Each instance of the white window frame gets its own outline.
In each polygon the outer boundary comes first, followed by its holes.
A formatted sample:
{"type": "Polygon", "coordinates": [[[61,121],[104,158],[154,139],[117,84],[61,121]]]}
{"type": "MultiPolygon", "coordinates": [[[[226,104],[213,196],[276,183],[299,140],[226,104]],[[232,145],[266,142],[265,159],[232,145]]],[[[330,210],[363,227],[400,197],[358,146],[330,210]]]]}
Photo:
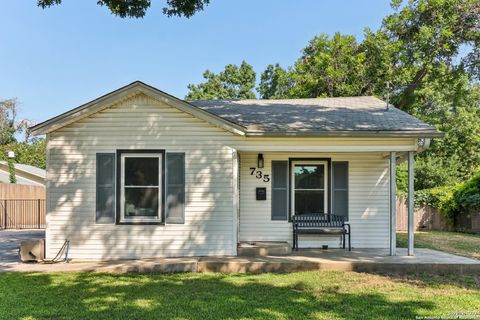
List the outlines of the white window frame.
{"type": "Polygon", "coordinates": [[[120,222],[163,222],[162,212],[163,202],[163,167],[164,157],[163,153],[121,153],[120,182],[120,222]],[[134,186],[140,188],[158,187],[158,199],[159,199],[157,215],[154,217],[125,217],[125,158],[159,158],[159,169],[158,186],[134,186]]]}
{"type": "MultiPolygon", "coordinates": [[[[292,161],[290,171],[291,171],[291,175],[290,179],[291,183],[291,209],[292,215],[295,215],[295,189],[296,191],[295,184],[295,165],[324,165],[324,189],[323,187],[324,195],[324,213],[329,215],[328,208],[329,201],[328,194],[329,177],[328,172],[328,161],[318,161],[314,160],[310,161],[306,160],[300,161],[292,161]]],[[[323,190],[321,189],[310,189],[313,190],[323,190]]],[[[301,189],[304,190],[309,190],[307,189],[301,189]]]]}

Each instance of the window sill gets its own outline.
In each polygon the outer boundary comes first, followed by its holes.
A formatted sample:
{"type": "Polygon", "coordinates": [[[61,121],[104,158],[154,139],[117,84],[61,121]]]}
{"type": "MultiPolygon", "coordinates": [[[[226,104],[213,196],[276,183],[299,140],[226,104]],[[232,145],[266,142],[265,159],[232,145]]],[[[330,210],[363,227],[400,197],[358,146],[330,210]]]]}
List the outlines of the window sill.
{"type": "Polygon", "coordinates": [[[151,220],[152,221],[146,220],[134,220],[130,221],[126,220],[127,221],[123,220],[116,223],[118,225],[165,225],[165,222],[161,221],[157,221],[151,220]]]}

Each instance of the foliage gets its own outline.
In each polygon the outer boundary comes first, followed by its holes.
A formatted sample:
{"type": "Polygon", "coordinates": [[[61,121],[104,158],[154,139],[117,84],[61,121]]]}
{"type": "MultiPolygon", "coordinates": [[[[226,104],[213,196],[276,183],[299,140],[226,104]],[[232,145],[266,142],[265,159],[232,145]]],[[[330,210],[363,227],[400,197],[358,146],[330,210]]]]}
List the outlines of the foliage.
{"type": "Polygon", "coordinates": [[[27,142],[13,143],[5,145],[0,145],[0,160],[8,161],[6,154],[9,151],[15,151],[15,162],[35,166],[39,168],[46,169],[46,140],[42,138],[37,138],[27,142]]]}
{"type": "Polygon", "coordinates": [[[459,189],[455,191],[454,197],[457,204],[460,210],[466,211],[470,209],[480,209],[480,170],[476,175],[461,185],[459,189]]]}
{"type": "Polygon", "coordinates": [[[452,225],[456,215],[467,212],[472,209],[476,209],[480,208],[480,171],[470,179],[463,183],[461,183],[451,186],[444,186],[420,190],[415,192],[415,200],[416,204],[421,204],[440,209],[440,211],[449,221],[452,225]]]}
{"type": "MultiPolygon", "coordinates": [[[[151,5],[151,0],[97,0],[97,4],[101,6],[105,6],[109,9],[111,13],[122,18],[128,17],[131,18],[143,18],[151,5]]],[[[170,17],[173,16],[185,17],[189,18],[198,12],[204,10],[204,7],[209,4],[210,0],[167,0],[167,6],[163,8],[163,13],[170,17]]],[[[44,9],[52,6],[61,4],[63,0],[38,0],[37,5],[44,9]]]]}
{"type": "Polygon", "coordinates": [[[392,43],[396,44],[396,48],[392,51],[391,66],[393,74],[397,74],[394,85],[398,89],[395,98],[396,105],[402,109],[408,110],[410,105],[416,101],[416,90],[421,89],[438,67],[446,66],[455,71],[473,71],[472,76],[479,77],[469,66],[478,65],[480,61],[475,53],[480,42],[479,24],[480,20],[480,6],[477,0],[393,0],[392,5],[395,12],[384,19],[379,32],[384,34],[392,43]]]}
{"type": "Polygon", "coordinates": [[[46,143],[45,139],[31,138],[27,128],[32,124],[29,120],[25,119],[18,121],[16,118],[18,106],[17,98],[0,101],[0,160],[7,161],[10,171],[10,177],[12,184],[15,178],[13,162],[32,165],[41,168],[46,168],[46,143]],[[16,157],[12,159],[7,157],[7,151],[14,151],[16,157]],[[16,140],[19,136],[23,137],[20,142],[16,140]]]}
{"type": "Polygon", "coordinates": [[[13,160],[9,158],[7,161],[9,172],[9,179],[10,183],[15,184],[16,182],[16,175],[15,168],[13,160]]]}
{"type": "Polygon", "coordinates": [[[458,205],[455,199],[455,193],[460,187],[460,185],[456,185],[452,186],[443,186],[429,189],[425,189],[421,190],[415,192],[415,205],[427,205],[434,208],[438,208],[441,214],[446,218],[450,225],[454,225],[454,219],[457,211],[458,205]]]}
{"type": "Polygon", "coordinates": [[[0,318],[5,319],[227,319],[411,319],[423,317],[440,317],[451,314],[452,310],[477,310],[480,302],[478,279],[473,275],[435,275],[431,274],[409,275],[379,275],[366,273],[321,271],[320,272],[270,273],[253,275],[245,274],[194,274],[190,273],[170,274],[141,274],[135,273],[119,274],[97,273],[33,273],[5,272],[0,274],[0,318]]]}
{"type": "Polygon", "coordinates": [[[257,89],[262,99],[277,99],[288,98],[292,95],[291,91],[294,86],[295,81],[293,77],[293,71],[283,69],[278,63],[274,65],[271,64],[267,66],[266,70],[262,72],[259,85],[257,89]]]}
{"type": "Polygon", "coordinates": [[[344,96],[356,96],[364,94],[366,90],[364,86],[365,69],[364,65],[365,57],[365,53],[361,51],[359,45],[354,36],[346,35],[336,34],[331,38],[325,34],[315,36],[303,50],[302,57],[295,64],[294,80],[296,84],[291,91],[293,97],[310,98],[327,96],[331,97],[344,96]]]}
{"type": "MultiPolygon", "coordinates": [[[[415,161],[414,180],[414,189],[417,190],[429,189],[439,186],[450,186],[463,181],[459,176],[460,169],[461,170],[459,161],[449,158],[443,158],[435,156],[418,156],[415,161]]],[[[397,189],[402,193],[406,193],[408,190],[408,164],[406,161],[397,166],[397,189]]]]}
{"type": "Polygon", "coordinates": [[[431,80],[421,89],[417,93],[417,102],[411,104],[412,113],[419,118],[433,125],[441,131],[445,132],[445,137],[441,139],[434,139],[427,152],[418,156],[416,161],[435,163],[439,171],[443,170],[445,175],[451,176],[444,183],[449,184],[466,180],[476,172],[480,165],[480,117],[480,85],[470,83],[468,76],[463,73],[450,74],[446,66],[437,71],[431,80]]]}
{"type": "Polygon", "coordinates": [[[206,81],[197,85],[189,84],[188,86],[189,92],[186,96],[187,100],[227,99],[252,99],[256,97],[253,91],[255,85],[256,75],[251,65],[243,61],[239,67],[236,65],[230,64],[226,66],[224,71],[216,74],[208,70],[204,72],[203,76],[206,81]]]}
{"type": "Polygon", "coordinates": [[[205,6],[209,4],[210,0],[167,0],[167,7],[163,8],[163,13],[170,17],[171,16],[179,16],[179,17],[183,16],[189,18],[198,12],[203,11],[205,6]]]}
{"type": "Polygon", "coordinates": [[[15,134],[24,134],[25,140],[29,138],[28,134],[27,129],[30,125],[30,121],[24,119],[17,121],[16,117],[18,109],[18,102],[16,98],[11,99],[0,100],[0,144],[6,144],[11,143],[16,141],[15,134]]]}

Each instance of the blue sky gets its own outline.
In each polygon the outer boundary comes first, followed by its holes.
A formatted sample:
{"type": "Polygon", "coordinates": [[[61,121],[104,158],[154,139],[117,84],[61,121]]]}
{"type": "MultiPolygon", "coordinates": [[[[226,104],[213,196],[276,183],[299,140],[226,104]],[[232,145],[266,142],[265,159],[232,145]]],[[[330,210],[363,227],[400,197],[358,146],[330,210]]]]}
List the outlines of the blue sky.
{"type": "Polygon", "coordinates": [[[278,62],[285,66],[291,65],[300,55],[301,50],[313,36],[322,32],[332,34],[337,31],[347,34],[352,34],[361,39],[365,27],[378,28],[383,17],[392,11],[387,0],[212,0],[206,10],[189,19],[181,18],[169,18],[160,13],[165,1],[155,0],[144,19],[122,19],[110,14],[107,9],[96,5],[96,0],[64,0],[63,5],[44,10],[36,6],[36,0],[4,1],[0,13],[0,99],[16,97],[20,100],[20,116],[40,122],[136,80],[141,80],[183,99],[187,91],[187,84],[202,82],[202,73],[206,68],[218,73],[228,63],[239,63],[244,60],[253,65],[258,76],[268,64],[278,62]]]}

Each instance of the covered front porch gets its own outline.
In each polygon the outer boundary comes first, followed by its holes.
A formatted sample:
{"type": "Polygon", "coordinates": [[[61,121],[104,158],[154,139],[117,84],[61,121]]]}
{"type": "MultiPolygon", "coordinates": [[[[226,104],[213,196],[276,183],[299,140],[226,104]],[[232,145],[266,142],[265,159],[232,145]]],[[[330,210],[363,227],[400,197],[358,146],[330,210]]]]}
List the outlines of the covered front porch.
{"type": "MultiPolygon", "coordinates": [[[[379,145],[390,141],[369,141],[364,139],[357,145],[351,140],[337,140],[338,145],[326,147],[319,145],[293,147],[273,150],[273,146],[267,149],[260,148],[244,150],[237,150],[235,157],[238,165],[235,180],[238,198],[237,217],[237,243],[273,242],[293,245],[291,216],[302,214],[331,214],[343,216],[351,228],[351,240],[353,249],[380,249],[392,256],[396,256],[396,188],[395,179],[397,162],[409,161],[409,217],[409,246],[405,253],[409,256],[414,256],[413,235],[413,157],[418,148],[417,139],[411,139],[399,146],[398,141],[392,140],[389,146],[379,145]],[[346,147],[347,142],[352,145],[346,147]]],[[[330,249],[341,248],[343,244],[341,235],[300,235],[299,248],[317,249],[327,245],[330,249]]]]}

